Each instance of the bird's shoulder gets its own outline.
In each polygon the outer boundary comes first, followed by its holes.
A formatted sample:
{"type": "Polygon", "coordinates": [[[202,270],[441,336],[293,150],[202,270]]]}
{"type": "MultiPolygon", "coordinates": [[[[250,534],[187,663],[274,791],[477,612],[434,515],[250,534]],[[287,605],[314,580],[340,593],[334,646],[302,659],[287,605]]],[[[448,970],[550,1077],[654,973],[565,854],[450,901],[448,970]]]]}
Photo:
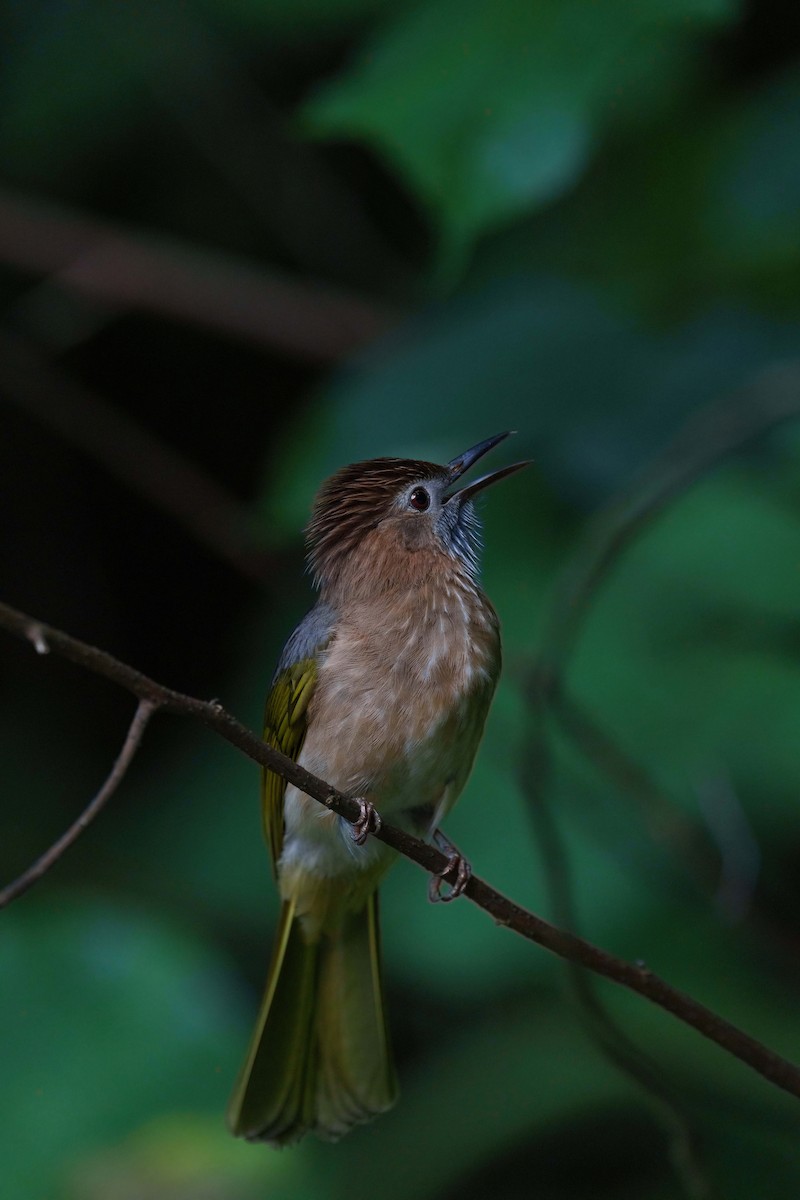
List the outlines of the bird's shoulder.
{"type": "Polygon", "coordinates": [[[291,670],[301,663],[311,659],[316,659],[321,651],[325,649],[332,636],[336,618],[336,611],[327,601],[319,600],[300,622],[287,640],[280,655],[273,680],[273,685],[286,670],[291,670]]]}
{"type": "MultiPolygon", "coordinates": [[[[320,656],[332,640],[336,613],[329,604],[320,601],[304,618],[289,637],[280,656],[265,706],[264,727],[264,740],[296,762],[299,757],[306,734],[308,706],[317,683],[320,656]]],[[[287,782],[282,777],[266,769],[262,777],[262,802],[265,831],[275,864],[280,855],[283,839],[283,800],[287,782]]]]}

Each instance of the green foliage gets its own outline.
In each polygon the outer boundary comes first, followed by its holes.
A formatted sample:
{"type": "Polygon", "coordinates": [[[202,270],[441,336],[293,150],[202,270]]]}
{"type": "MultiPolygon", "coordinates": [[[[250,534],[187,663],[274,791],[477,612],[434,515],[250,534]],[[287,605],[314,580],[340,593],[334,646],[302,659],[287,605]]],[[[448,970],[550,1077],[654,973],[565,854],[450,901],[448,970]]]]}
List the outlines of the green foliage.
{"type": "Polygon", "coordinates": [[[721,270],[726,263],[734,278],[751,275],[771,279],[797,275],[799,252],[797,230],[800,213],[800,166],[794,150],[800,137],[800,74],[794,69],[764,86],[748,103],[740,104],[720,134],[705,221],[710,243],[721,270]]]}
{"type": "Polygon", "coordinates": [[[305,112],[312,129],[326,134],[362,138],[374,145],[412,185],[438,222],[447,254],[461,255],[478,234],[559,196],[579,179],[595,151],[600,137],[610,128],[641,120],[679,98],[685,84],[686,42],[735,17],[739,5],[728,0],[663,4],[620,0],[600,5],[588,0],[533,4],[523,0],[434,0],[403,14],[371,39],[354,67],[315,96],[305,112]]]}
{"type": "MultiPolygon", "coordinates": [[[[271,463],[264,501],[268,530],[295,529],[305,521],[315,483],[345,461],[378,455],[387,438],[400,454],[418,454],[437,462],[452,457],[452,446],[467,445],[475,429],[488,425],[519,429],[511,450],[516,457],[535,459],[535,473],[546,475],[557,494],[574,502],[595,504],[628,482],[634,467],[647,462],[695,408],[735,388],[739,381],[794,350],[797,328],[787,322],[769,321],[753,313],[717,310],[665,332],[646,329],[587,291],[554,279],[526,276],[463,295],[425,311],[342,373],[315,406],[312,423],[305,411],[276,466],[271,463]]],[[[530,519],[539,520],[535,504],[530,519]]],[[[492,496],[492,506],[505,500],[492,496]]]]}
{"type": "Polygon", "coordinates": [[[227,979],[225,963],[191,936],[143,911],[135,912],[88,894],[42,905],[35,903],[4,913],[0,952],[5,1030],[13,1019],[14,1035],[3,1040],[4,1185],[11,1196],[54,1195],[54,1163],[62,1158],[71,1167],[93,1148],[109,1143],[150,1115],[189,1106],[197,1113],[215,1112],[225,1100],[225,1081],[218,1072],[220,1057],[229,1057],[235,1044],[234,1001],[227,979]]]}

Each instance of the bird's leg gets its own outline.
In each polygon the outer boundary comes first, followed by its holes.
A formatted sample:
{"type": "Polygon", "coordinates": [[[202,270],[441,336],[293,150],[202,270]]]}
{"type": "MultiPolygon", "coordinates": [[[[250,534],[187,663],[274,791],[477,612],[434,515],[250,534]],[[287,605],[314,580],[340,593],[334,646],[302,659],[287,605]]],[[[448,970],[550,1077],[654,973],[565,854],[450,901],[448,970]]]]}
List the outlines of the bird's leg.
{"type": "Polygon", "coordinates": [[[472,875],[472,866],[440,829],[436,828],[433,833],[433,839],[436,845],[448,858],[448,863],[442,871],[431,877],[429,885],[429,898],[431,902],[450,902],[462,894],[472,875]],[[441,889],[443,883],[449,884],[449,891],[443,894],[441,889]]]}
{"type": "Polygon", "coordinates": [[[355,801],[359,804],[360,812],[356,821],[352,823],[352,838],[356,845],[362,846],[366,841],[369,834],[379,832],[382,822],[379,814],[370,800],[358,796],[355,801]]]}

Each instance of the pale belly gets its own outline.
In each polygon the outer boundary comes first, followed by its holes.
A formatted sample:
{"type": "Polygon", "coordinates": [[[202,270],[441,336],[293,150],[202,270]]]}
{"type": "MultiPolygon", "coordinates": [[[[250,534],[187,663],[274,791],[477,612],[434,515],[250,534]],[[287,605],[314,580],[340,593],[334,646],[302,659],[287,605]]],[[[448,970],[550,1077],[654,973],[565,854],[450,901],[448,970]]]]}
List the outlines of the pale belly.
{"type": "MultiPolygon", "coordinates": [[[[393,620],[376,628],[375,616],[355,611],[321,658],[316,687],[308,709],[308,729],[298,762],[345,794],[370,800],[383,819],[426,836],[455,802],[468,777],[482,733],[500,666],[499,634],[492,607],[477,604],[477,592],[467,598],[445,591],[421,606],[419,597],[411,596],[405,613],[393,611],[393,620]]],[[[337,919],[336,914],[363,904],[393,860],[394,852],[371,836],[362,847],[354,844],[351,825],[289,785],[284,799],[284,841],[277,869],[283,898],[294,903],[310,934],[337,919]]]]}
{"type": "MultiPolygon", "coordinates": [[[[380,727],[384,737],[376,738],[377,724],[354,735],[343,733],[334,754],[328,737],[322,746],[309,734],[299,760],[300,764],[349,795],[370,799],[384,819],[426,836],[454,803],[468,776],[480,738],[491,693],[484,689],[460,700],[424,740],[409,740],[391,731],[402,726],[403,713],[387,714],[380,727]]],[[[285,832],[279,872],[293,874],[296,869],[329,877],[388,868],[394,853],[372,837],[361,847],[353,841],[351,824],[290,785],[285,794],[284,810],[285,832]]]]}

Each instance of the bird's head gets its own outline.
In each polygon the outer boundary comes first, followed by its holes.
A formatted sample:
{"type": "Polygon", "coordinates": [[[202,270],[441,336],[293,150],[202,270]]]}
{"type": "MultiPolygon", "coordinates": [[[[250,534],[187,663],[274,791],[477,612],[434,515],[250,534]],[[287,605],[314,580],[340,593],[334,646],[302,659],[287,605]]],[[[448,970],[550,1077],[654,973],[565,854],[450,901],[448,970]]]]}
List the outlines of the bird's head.
{"type": "Polygon", "coordinates": [[[347,566],[357,561],[360,574],[377,567],[390,583],[394,564],[399,571],[407,553],[426,550],[450,555],[471,577],[477,573],[480,544],[480,527],[473,500],[486,487],[527,465],[526,461],[503,467],[459,488],[454,486],[474,463],[509,434],[505,432],[482,441],[444,465],[418,460],[395,458],[378,458],[345,466],[322,485],[316,497],[308,530],[309,562],[318,586],[334,586],[347,566]]]}

